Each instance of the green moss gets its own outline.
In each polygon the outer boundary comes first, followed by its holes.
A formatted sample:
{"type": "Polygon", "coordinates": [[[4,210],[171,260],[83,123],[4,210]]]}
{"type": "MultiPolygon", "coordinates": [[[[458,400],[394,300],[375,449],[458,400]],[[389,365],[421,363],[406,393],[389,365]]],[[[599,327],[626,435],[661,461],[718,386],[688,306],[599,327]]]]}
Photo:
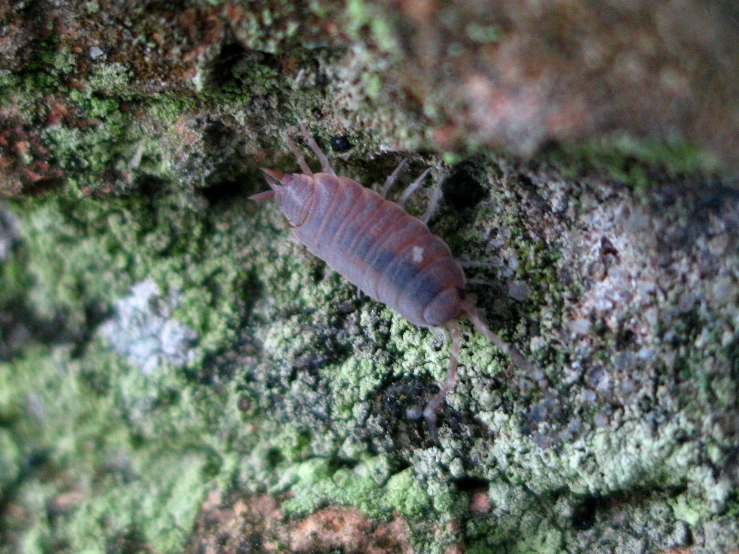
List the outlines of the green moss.
{"type": "MultiPolygon", "coordinates": [[[[473,474],[492,483],[488,496],[495,513],[490,524],[471,523],[468,532],[471,543],[513,551],[557,552],[568,522],[556,519],[548,494],[563,489],[584,495],[674,484],[675,468],[695,465],[688,442],[685,451],[674,450],[678,433],[689,429],[689,421],[671,421],[655,432],[652,423],[635,419],[584,435],[575,444],[554,449],[538,449],[525,434],[520,417],[531,405],[517,395],[516,373],[508,373],[509,360],[473,330],[463,340],[460,384],[449,397],[444,418],[469,411],[495,431],[495,441],[443,434],[440,446],[409,448],[410,468],[399,470],[397,453],[371,454],[366,442],[354,435],[372,427],[365,417],[387,381],[443,380],[448,363],[448,349],[388,310],[369,301],[354,301],[354,289],[336,275],[324,275],[320,265],[287,238],[285,221],[275,206],[254,207],[240,203],[206,212],[196,196],[164,192],[151,201],[124,199],[104,201],[49,196],[12,207],[20,219],[23,257],[13,257],[15,291],[43,320],[60,321],[71,329],[87,329],[89,309],[96,303],[111,311],[134,284],[152,278],[164,296],[175,290],[171,316],[196,332],[201,355],[184,369],[165,363],[149,375],[108,349],[107,342],[95,329],[73,358],[71,348],[31,349],[0,369],[0,421],[16,452],[1,462],[16,476],[22,459],[35,451],[50,452],[48,463],[59,473],[81,475],[84,498],[61,523],[39,518],[28,528],[24,539],[40,551],[63,539],[80,549],[124,544],[148,544],[164,552],[175,551],[187,537],[203,495],[210,488],[236,482],[242,493],[291,491],[283,510],[298,517],[327,504],[354,505],[372,517],[384,518],[396,511],[412,523],[418,541],[427,525],[470,516],[465,493],[457,489],[453,476],[473,474]],[[35,418],[18,398],[33,398],[47,409],[42,420],[35,418]],[[15,436],[29,437],[18,455],[15,436]],[[490,387],[491,379],[505,379],[504,389],[490,387]]],[[[48,504],[71,485],[60,480],[45,488],[32,476],[25,478],[15,499],[28,506],[48,504]]],[[[517,199],[501,197],[497,208],[479,211],[486,226],[500,226],[501,219],[508,221],[514,238],[524,229],[510,207],[517,199]]],[[[539,244],[510,241],[520,259],[551,266],[558,262],[539,244]]],[[[719,499],[721,488],[706,476],[693,475],[691,480],[719,499]]],[[[704,516],[705,506],[675,509],[691,522],[704,516]]],[[[545,300],[557,315],[556,283],[547,282],[545,300]]],[[[431,551],[453,537],[425,541],[431,551]]],[[[526,266],[528,273],[538,275],[537,263],[526,266]]]]}
{"type": "Polygon", "coordinates": [[[180,133],[191,131],[175,124],[203,102],[219,103],[221,113],[228,113],[242,121],[254,95],[275,94],[281,87],[275,68],[255,63],[244,65],[237,79],[227,82],[215,98],[212,90],[203,90],[200,98],[178,93],[147,94],[144,99],[131,88],[131,69],[119,63],[93,63],[85,76],[73,74],[75,87],[59,90],[59,83],[65,81],[77,60],[65,49],[59,49],[52,39],[40,51],[28,71],[21,77],[6,72],[0,80],[0,104],[12,110],[18,120],[40,130],[41,148],[32,148],[33,153],[43,152],[38,159],[22,159],[22,166],[38,160],[60,170],[67,190],[78,193],[132,189],[139,182],[153,178],[175,182],[182,180],[182,175],[175,166],[179,152],[172,153],[173,148],[187,148],[194,135],[188,135],[184,144],[180,133]],[[68,110],[62,120],[50,125],[45,119],[50,110],[49,96],[68,110]]]}
{"type": "Polygon", "coordinates": [[[67,74],[71,73],[75,65],[76,61],[75,57],[68,48],[63,48],[55,51],[53,57],[49,60],[54,69],[60,74],[67,74]]]}
{"type": "Polygon", "coordinates": [[[7,97],[7,90],[14,87],[18,83],[18,79],[10,70],[4,69],[0,71],[0,93],[4,93],[0,97],[4,102],[7,97]]]}
{"type": "MultiPolygon", "coordinates": [[[[6,489],[17,480],[21,473],[23,459],[21,449],[14,436],[7,430],[0,428],[0,502],[6,497],[6,489]]],[[[3,406],[7,401],[7,399],[0,399],[0,418],[5,419],[6,415],[3,406]]]]}
{"type": "Polygon", "coordinates": [[[378,371],[377,364],[368,359],[356,359],[352,357],[339,368],[328,368],[327,372],[330,377],[331,394],[335,401],[332,409],[334,416],[352,422],[356,419],[355,408],[358,403],[367,401],[376,390],[384,378],[383,371],[378,371]]]}
{"type": "MultiPolygon", "coordinates": [[[[138,200],[49,197],[12,205],[22,222],[23,252],[2,264],[0,304],[22,301],[39,321],[63,328],[61,347],[38,347],[46,338],[34,335],[19,356],[0,366],[0,492],[16,484],[13,500],[34,516],[22,533],[26,550],[181,551],[205,494],[211,487],[243,494],[290,494],[284,512],[299,517],[327,504],[354,505],[372,517],[385,518],[396,511],[409,522],[420,551],[439,552],[464,534],[472,551],[557,552],[574,543],[571,510],[557,513],[555,494],[571,500],[646,488],[693,486],[673,502],[676,518],[697,526],[728,493],[696,460],[695,442],[679,439],[692,426],[689,417],[654,423],[630,404],[628,417],[590,428],[601,401],[579,402],[580,384],[562,385],[561,371],[574,366],[562,327],[566,295],[581,296],[580,283],[562,284],[562,244],[547,233],[571,232],[575,223],[531,212],[489,160],[482,179],[496,188],[490,200],[479,207],[470,226],[459,223],[467,214],[440,214],[438,223],[456,254],[487,249],[488,231],[502,232],[494,255],[518,261],[517,275],[533,288],[528,301],[499,309],[481,294],[490,323],[502,337],[527,349],[529,340],[555,344],[556,351],[542,364],[553,384],[543,391],[490,344],[465,323],[459,384],[444,406],[440,444],[425,443],[425,434],[373,428],[387,383],[442,382],[447,370],[449,350],[384,307],[354,296],[354,289],[287,239],[287,224],[274,206],[250,207],[240,198],[227,207],[209,206],[192,189],[220,160],[199,165],[189,153],[201,149],[205,128],[177,123],[214,114],[249,124],[276,98],[286,120],[315,108],[351,114],[377,131],[374,140],[360,137],[348,160],[378,153],[369,140],[413,147],[424,142],[424,132],[386,84],[396,47],[392,22],[378,17],[371,2],[350,1],[348,31],[356,37],[368,31],[381,52],[356,47],[352,79],[327,100],[319,86],[292,91],[280,77],[281,59],[235,68],[221,90],[209,90],[199,72],[200,93],[136,95],[128,69],[113,63],[94,64],[83,85],[68,96],[93,125],[49,127],[43,137],[68,180],[70,192],[96,191],[113,170],[117,187],[128,192],[148,177],[157,179],[157,193],[138,200]],[[197,335],[198,356],[183,367],[164,362],[147,376],[131,360],[111,351],[98,322],[110,316],[134,284],[153,279],[161,293],[151,301],[197,335]],[[542,442],[527,428],[529,411],[549,393],[566,408],[545,422],[542,442]],[[464,477],[487,481],[491,511],[479,516],[470,512],[464,477]],[[47,514],[60,494],[71,491],[83,493],[78,503],[53,519],[47,514]],[[572,414],[582,417],[584,430],[560,441],[555,427],[572,414]],[[33,460],[45,471],[23,473],[33,460]],[[535,229],[530,223],[545,217],[547,224],[535,229]],[[392,61],[379,66],[379,55],[392,61]]],[[[561,151],[550,157],[563,174],[575,177],[593,166],[636,188],[651,187],[654,166],[676,173],[705,167],[703,159],[688,147],[619,141],[561,151]]],[[[280,54],[299,41],[308,48],[290,53],[310,74],[318,51],[327,65],[329,46],[297,32],[301,16],[280,2],[247,14],[236,33],[245,47],[280,54]]],[[[2,106],[13,100],[25,116],[36,117],[39,100],[70,70],[70,56],[49,43],[38,57],[50,74],[25,81],[0,72],[2,106]]],[[[704,378],[695,410],[712,389],[720,405],[731,406],[728,381],[704,378]]],[[[681,358],[675,372],[688,381],[701,373],[702,351],[681,358]]],[[[602,348],[593,358],[609,368],[616,338],[604,325],[602,348]]],[[[467,27],[468,39],[481,42],[495,40],[498,29],[467,27]]],[[[711,442],[705,452],[715,464],[726,445],[711,442]]],[[[678,321],[673,330],[690,345],[696,337],[678,321]]],[[[651,499],[632,499],[628,507],[659,505],[651,499]]],[[[324,140],[335,120],[327,117],[318,137],[324,140]]],[[[462,160],[459,155],[445,155],[447,164],[462,160]]],[[[606,521],[589,534],[605,533],[606,521]]],[[[398,415],[398,426],[415,426],[398,415]]],[[[705,339],[716,344],[720,331],[705,339]]],[[[314,2],[313,13],[326,13],[314,2]]]]}
{"type": "Polygon", "coordinates": [[[94,184],[98,177],[108,166],[115,155],[118,137],[113,127],[102,126],[88,131],[73,128],[61,127],[50,128],[45,131],[44,136],[61,169],[66,170],[69,175],[68,185],[74,185],[78,188],[94,184]]]}
{"type": "MultiPolygon", "coordinates": [[[[28,299],[39,318],[50,321],[61,317],[71,328],[84,325],[88,307],[95,304],[108,305],[125,293],[129,286],[149,276],[159,283],[162,290],[180,290],[182,299],[174,315],[196,331],[206,352],[218,348],[230,335],[230,323],[236,317],[233,299],[244,276],[233,266],[224,272],[223,259],[213,252],[228,246],[223,243],[217,246],[203,233],[203,223],[194,211],[184,214],[164,201],[154,213],[147,213],[145,205],[136,200],[102,203],[83,199],[72,204],[52,199],[38,202],[38,207],[23,218],[21,228],[30,254],[25,269],[33,284],[28,290],[28,299]],[[161,257],[160,253],[170,250],[172,255],[161,257]],[[172,229],[178,229],[177,235],[172,235],[172,229]],[[221,309],[211,309],[222,303],[221,309]],[[195,263],[202,258],[204,263],[195,263]]],[[[11,262],[3,267],[14,267],[18,265],[11,262]]]]}
{"type": "Polygon", "coordinates": [[[466,25],[465,30],[468,38],[474,42],[485,43],[496,42],[502,37],[502,30],[496,25],[481,25],[475,22],[471,22],[466,25]]]}
{"type": "Polygon", "coordinates": [[[420,485],[411,470],[406,470],[392,476],[385,487],[387,495],[388,504],[395,509],[405,517],[411,518],[422,517],[430,505],[431,500],[426,492],[420,485]]]}
{"type": "Polygon", "coordinates": [[[185,95],[177,94],[159,94],[154,96],[157,101],[147,105],[147,112],[153,121],[168,125],[172,124],[185,113],[190,111],[197,106],[197,99],[185,95]]]}
{"type": "Polygon", "coordinates": [[[128,540],[141,547],[147,544],[156,545],[159,552],[180,552],[189,535],[206,492],[207,474],[207,460],[202,454],[177,452],[173,453],[160,452],[148,459],[141,459],[142,467],[132,463],[131,471],[139,477],[128,483],[103,482],[98,485],[103,492],[81,506],[69,524],[69,543],[74,551],[93,551],[103,552],[118,543],[120,549],[128,540]]]}
{"type": "Polygon", "coordinates": [[[306,37],[301,37],[299,32],[305,19],[306,14],[301,6],[282,0],[278,0],[267,5],[260,10],[246,8],[234,22],[234,33],[242,44],[248,48],[272,54],[281,53],[288,49],[293,43],[299,40],[311,41],[306,37]]]}
{"type": "Polygon", "coordinates": [[[398,46],[395,36],[395,31],[394,24],[386,19],[386,14],[381,14],[371,2],[366,2],[363,0],[350,0],[347,5],[347,14],[349,17],[349,25],[348,30],[356,35],[360,33],[362,28],[367,26],[371,32],[374,40],[381,49],[386,52],[393,52],[397,51],[398,46]]]}
{"type": "MultiPolygon", "coordinates": [[[[228,475],[230,441],[239,436],[240,416],[224,408],[224,396],[208,386],[198,385],[189,373],[165,365],[148,379],[134,366],[109,351],[105,341],[96,337],[82,349],[82,356],[71,357],[71,348],[27,348],[22,356],[0,366],[0,438],[5,446],[1,463],[3,488],[18,477],[19,463],[36,452],[46,452],[44,464],[58,474],[75,476],[71,484],[59,477],[41,488],[34,475],[24,476],[13,498],[23,506],[49,505],[70,487],[85,498],[65,518],[52,521],[44,517],[45,509],[38,510],[39,517],[28,527],[24,540],[32,551],[47,551],[62,541],[75,550],[102,551],[129,541],[151,544],[160,552],[179,552],[189,533],[203,497],[223,469],[228,475]],[[13,442],[14,435],[23,436],[22,451],[13,442]]],[[[233,247],[202,232],[205,223],[195,212],[163,202],[153,210],[137,200],[100,202],[47,197],[16,207],[26,260],[15,261],[14,267],[27,275],[29,286],[14,288],[21,301],[32,307],[37,319],[60,322],[72,331],[86,327],[90,305],[112,306],[131,284],[148,275],[160,281],[163,290],[170,286],[181,289],[181,301],[173,315],[197,330],[203,355],[222,349],[224,340],[233,341],[235,295],[244,276],[233,265],[229,272],[215,251],[231,256],[233,247]]]]}
{"type": "Polygon", "coordinates": [[[669,142],[653,140],[637,140],[625,135],[621,135],[597,142],[581,143],[566,146],[546,156],[550,161],[554,161],[565,177],[572,178],[580,177],[583,170],[598,169],[605,172],[614,180],[632,187],[640,194],[646,193],[655,184],[655,170],[665,170],[671,175],[712,172],[718,168],[718,161],[710,155],[685,142],[669,142]]]}
{"type": "Polygon", "coordinates": [[[5,306],[9,305],[18,298],[23,296],[31,283],[28,275],[25,271],[25,264],[21,255],[12,257],[6,261],[0,263],[0,282],[4,283],[0,292],[0,306],[5,306]]]}
{"type": "Polygon", "coordinates": [[[357,507],[370,517],[377,518],[389,517],[395,511],[408,518],[422,517],[431,504],[431,499],[414,477],[412,471],[408,470],[395,474],[385,483],[387,468],[377,472],[378,462],[382,467],[387,462],[382,458],[369,458],[352,469],[332,468],[328,461],[320,459],[308,461],[300,464],[291,471],[291,491],[295,495],[282,505],[286,513],[296,515],[309,514],[325,504],[349,505],[357,507]]]}
{"type": "Polygon", "coordinates": [[[82,93],[75,91],[70,92],[70,97],[83,96],[86,100],[90,98],[89,90],[96,91],[104,90],[108,94],[113,94],[127,96],[131,94],[129,86],[131,79],[128,68],[118,63],[101,63],[93,66],[86,80],[86,91],[82,93]]]}

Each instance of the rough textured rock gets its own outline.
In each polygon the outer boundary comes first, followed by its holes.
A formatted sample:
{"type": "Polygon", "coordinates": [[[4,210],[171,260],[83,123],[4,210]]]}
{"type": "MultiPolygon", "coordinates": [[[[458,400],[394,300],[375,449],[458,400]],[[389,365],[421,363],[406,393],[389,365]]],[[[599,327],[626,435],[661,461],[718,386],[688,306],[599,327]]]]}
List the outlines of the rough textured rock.
{"type": "MultiPolygon", "coordinates": [[[[0,9],[0,190],[6,197],[0,216],[0,552],[154,551],[535,552],[729,552],[738,550],[739,337],[739,195],[735,182],[738,127],[735,8],[725,3],[616,2],[543,4],[470,2],[186,2],[9,2],[0,9]],[[340,172],[376,187],[404,156],[411,160],[405,183],[426,167],[450,172],[432,227],[460,258],[484,262],[467,275],[493,285],[470,287],[488,323],[536,364],[532,374],[521,371],[465,323],[459,384],[440,413],[439,442],[433,442],[418,414],[447,371],[448,346],[369,300],[290,240],[287,225],[275,206],[250,204],[245,197],[265,187],[257,168],[295,169],[279,133],[295,134],[298,117],[310,126],[340,172]]],[[[409,208],[420,214],[426,202],[421,192],[409,208]]]]}

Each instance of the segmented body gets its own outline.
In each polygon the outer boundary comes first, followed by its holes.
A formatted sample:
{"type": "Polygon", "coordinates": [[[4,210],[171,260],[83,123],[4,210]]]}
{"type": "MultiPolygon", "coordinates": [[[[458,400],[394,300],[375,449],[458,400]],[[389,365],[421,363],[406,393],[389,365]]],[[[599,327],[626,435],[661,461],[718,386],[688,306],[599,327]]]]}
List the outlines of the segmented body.
{"type": "Polygon", "coordinates": [[[441,326],[461,316],[463,303],[464,273],[444,241],[432,233],[421,220],[409,214],[396,204],[352,180],[318,172],[312,176],[296,174],[283,175],[281,183],[283,188],[276,191],[275,200],[294,226],[295,235],[310,251],[372,298],[385,304],[414,324],[426,327],[441,326]]]}
{"type": "MultiPolygon", "coordinates": [[[[407,213],[396,203],[348,178],[336,176],[327,158],[301,123],[301,128],[306,141],[321,163],[323,172],[314,174],[290,138],[285,136],[285,140],[296,158],[304,174],[283,174],[264,168],[271,190],[251,196],[254,201],[275,200],[293,227],[296,237],[314,254],[372,298],[387,305],[419,327],[447,327],[452,339],[450,361],[446,383],[428,403],[423,413],[433,436],[436,432],[436,413],[455,384],[460,346],[460,332],[456,321],[463,315],[490,341],[510,356],[521,367],[532,373],[533,369],[519,352],[500,338],[487,327],[472,304],[464,298],[465,275],[446,243],[431,232],[423,221],[407,213]]],[[[401,198],[400,203],[419,186],[428,171],[411,184],[401,198]]],[[[383,190],[383,194],[390,188],[405,162],[388,178],[383,190]]],[[[427,222],[435,205],[434,198],[424,218],[427,222]]]]}

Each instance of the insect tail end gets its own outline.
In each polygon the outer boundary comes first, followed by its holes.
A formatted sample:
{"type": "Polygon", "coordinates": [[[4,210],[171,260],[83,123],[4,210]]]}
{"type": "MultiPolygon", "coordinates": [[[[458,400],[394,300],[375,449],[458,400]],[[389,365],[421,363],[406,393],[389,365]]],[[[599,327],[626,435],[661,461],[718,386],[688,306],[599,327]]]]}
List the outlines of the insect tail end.
{"type": "Polygon", "coordinates": [[[275,199],[277,193],[282,187],[281,182],[285,174],[283,174],[273,170],[265,168],[261,168],[265,175],[265,180],[272,190],[270,190],[255,194],[248,197],[249,200],[260,202],[261,201],[267,201],[275,199]]]}
{"type": "Polygon", "coordinates": [[[265,179],[269,186],[273,189],[275,189],[276,185],[280,185],[284,176],[285,175],[281,173],[267,168],[261,168],[261,170],[265,175],[265,179]]]}
{"type": "Polygon", "coordinates": [[[266,201],[273,200],[277,192],[273,190],[268,190],[249,196],[248,199],[254,201],[260,202],[261,201],[266,201]]]}

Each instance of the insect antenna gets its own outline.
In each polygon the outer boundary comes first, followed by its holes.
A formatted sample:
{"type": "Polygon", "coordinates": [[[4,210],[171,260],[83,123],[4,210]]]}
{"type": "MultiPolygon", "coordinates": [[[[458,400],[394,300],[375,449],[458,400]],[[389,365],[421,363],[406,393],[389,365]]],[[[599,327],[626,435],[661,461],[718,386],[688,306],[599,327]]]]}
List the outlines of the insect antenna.
{"type": "Polygon", "coordinates": [[[506,354],[522,369],[532,374],[532,376],[537,374],[536,370],[520,352],[514,347],[503,340],[486,325],[475,308],[468,305],[463,308],[464,315],[468,318],[475,328],[493,344],[506,354]]]}

